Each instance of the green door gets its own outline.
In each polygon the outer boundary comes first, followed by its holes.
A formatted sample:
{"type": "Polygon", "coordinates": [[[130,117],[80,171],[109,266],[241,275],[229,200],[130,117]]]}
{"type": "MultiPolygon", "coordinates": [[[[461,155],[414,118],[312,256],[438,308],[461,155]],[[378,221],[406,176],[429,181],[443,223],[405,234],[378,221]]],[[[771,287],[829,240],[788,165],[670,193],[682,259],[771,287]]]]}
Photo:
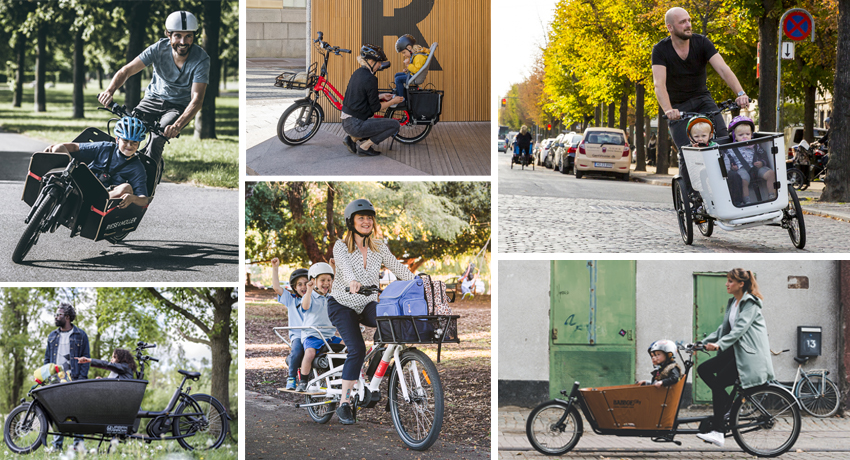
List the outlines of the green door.
{"type": "Polygon", "coordinates": [[[552,261],[550,288],[550,395],[556,398],[562,389],[570,389],[574,381],[579,381],[582,387],[618,385],[634,383],[635,351],[634,341],[635,319],[635,261],[591,261],[570,260],[566,261],[552,261]]]}
{"type": "MultiPolygon", "coordinates": [[[[727,273],[694,273],[694,341],[701,341],[719,327],[725,316],[727,302],[730,297],[725,288],[727,273]]],[[[695,367],[693,371],[694,395],[694,402],[698,404],[711,404],[712,400],[711,389],[698,377],[696,366],[716,355],[716,352],[710,352],[710,356],[700,352],[695,355],[695,367]]]]}

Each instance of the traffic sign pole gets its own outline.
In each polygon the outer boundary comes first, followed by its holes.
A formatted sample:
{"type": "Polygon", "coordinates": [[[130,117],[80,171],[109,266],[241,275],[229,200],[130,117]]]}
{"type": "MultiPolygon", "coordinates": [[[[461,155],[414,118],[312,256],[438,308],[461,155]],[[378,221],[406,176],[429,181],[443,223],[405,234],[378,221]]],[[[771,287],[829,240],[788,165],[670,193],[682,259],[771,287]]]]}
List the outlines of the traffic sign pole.
{"type": "Polygon", "coordinates": [[[786,11],[780,19],[779,24],[777,54],[777,90],[775,132],[783,132],[780,125],[781,105],[781,79],[782,53],[783,43],[782,39],[783,31],[787,38],[793,41],[803,41],[809,38],[813,43],[815,38],[813,17],[807,10],[799,8],[794,8],[786,11]]]}

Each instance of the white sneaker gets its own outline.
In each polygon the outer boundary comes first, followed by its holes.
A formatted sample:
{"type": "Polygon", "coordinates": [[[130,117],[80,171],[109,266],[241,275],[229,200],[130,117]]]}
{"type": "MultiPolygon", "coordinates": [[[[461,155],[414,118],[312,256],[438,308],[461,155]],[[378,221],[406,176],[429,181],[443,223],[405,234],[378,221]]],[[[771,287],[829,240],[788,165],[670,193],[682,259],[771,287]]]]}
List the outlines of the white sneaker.
{"type": "Polygon", "coordinates": [[[724,435],[720,432],[712,431],[713,432],[703,434],[703,433],[697,434],[697,437],[707,442],[714,444],[719,447],[723,447],[725,439],[724,435]]]}

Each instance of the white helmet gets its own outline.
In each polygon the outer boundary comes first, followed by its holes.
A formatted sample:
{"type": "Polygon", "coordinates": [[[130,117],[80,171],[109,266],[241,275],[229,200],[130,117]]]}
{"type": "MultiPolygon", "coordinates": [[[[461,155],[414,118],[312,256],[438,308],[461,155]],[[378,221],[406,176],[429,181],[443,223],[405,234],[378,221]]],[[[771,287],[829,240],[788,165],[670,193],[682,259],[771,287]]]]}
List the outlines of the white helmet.
{"type": "Polygon", "coordinates": [[[669,340],[663,339],[652,343],[648,350],[648,354],[652,355],[653,352],[658,350],[666,352],[668,358],[673,358],[675,352],[677,348],[674,342],[669,340]]]}
{"type": "Polygon", "coordinates": [[[190,31],[195,32],[199,27],[198,20],[192,13],[185,11],[177,11],[170,14],[167,18],[165,23],[167,32],[182,31],[190,31]]]}
{"type": "Polygon", "coordinates": [[[323,274],[328,274],[334,277],[334,272],[330,265],[324,262],[320,262],[312,265],[308,272],[308,281],[314,279],[323,274]]]}

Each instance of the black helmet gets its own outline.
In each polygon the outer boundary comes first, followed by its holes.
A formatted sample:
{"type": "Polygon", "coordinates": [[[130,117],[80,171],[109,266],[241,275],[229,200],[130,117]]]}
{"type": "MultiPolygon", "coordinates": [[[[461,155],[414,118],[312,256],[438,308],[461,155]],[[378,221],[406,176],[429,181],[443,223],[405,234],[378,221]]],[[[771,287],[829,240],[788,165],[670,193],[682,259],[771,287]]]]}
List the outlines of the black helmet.
{"type": "Polygon", "coordinates": [[[300,268],[295,270],[291,274],[289,282],[290,284],[294,290],[294,284],[297,280],[298,278],[303,277],[308,277],[309,272],[308,270],[303,268],[300,268]]]}
{"type": "Polygon", "coordinates": [[[397,41],[395,45],[396,51],[400,53],[401,51],[405,49],[409,46],[412,46],[416,44],[416,40],[413,36],[409,34],[405,34],[400,37],[397,41]]]}
{"type": "Polygon", "coordinates": [[[387,61],[388,60],[385,54],[380,46],[369,44],[365,44],[361,47],[360,54],[361,57],[379,62],[387,61]]]}

